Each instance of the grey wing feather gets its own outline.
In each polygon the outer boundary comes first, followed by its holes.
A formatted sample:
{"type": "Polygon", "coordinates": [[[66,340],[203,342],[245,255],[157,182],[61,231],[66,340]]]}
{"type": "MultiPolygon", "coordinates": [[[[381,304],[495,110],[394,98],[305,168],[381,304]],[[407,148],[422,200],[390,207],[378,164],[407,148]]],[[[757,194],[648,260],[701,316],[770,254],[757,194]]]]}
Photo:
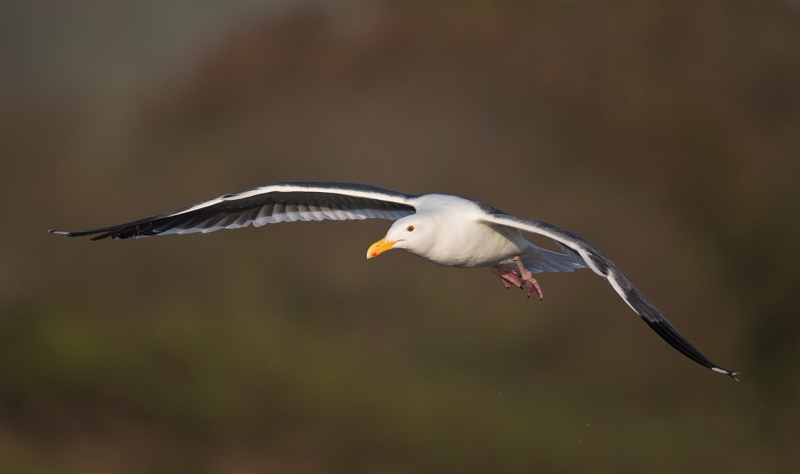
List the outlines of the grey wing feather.
{"type": "Polygon", "coordinates": [[[582,261],[584,265],[606,279],[629,306],[661,337],[674,348],[692,360],[706,367],[734,378],[739,374],[722,368],[713,363],[697,350],[628,279],[622,273],[609,259],[596,248],[580,237],[566,230],[545,222],[521,218],[507,214],[487,206],[485,220],[488,224],[503,225],[552,238],[561,249],[573,259],[582,261]]]}
{"type": "Polygon", "coordinates": [[[368,185],[349,183],[281,183],[224,195],[214,199],[135,221],[113,226],[83,231],[66,231],[50,230],[49,232],[73,237],[99,234],[90,240],[98,240],[110,237],[114,239],[139,238],[156,235],[181,234],[200,232],[207,233],[222,229],[234,229],[253,225],[257,227],[269,224],[282,222],[332,220],[356,220],[374,218],[395,220],[416,213],[412,196],[368,185]]]}

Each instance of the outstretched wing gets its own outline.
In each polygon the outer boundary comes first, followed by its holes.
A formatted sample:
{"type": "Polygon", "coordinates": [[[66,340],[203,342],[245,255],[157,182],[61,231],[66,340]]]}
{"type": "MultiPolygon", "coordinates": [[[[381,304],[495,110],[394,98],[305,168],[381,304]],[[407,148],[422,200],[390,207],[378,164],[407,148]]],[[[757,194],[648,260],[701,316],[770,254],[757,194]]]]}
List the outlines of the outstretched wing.
{"type": "Polygon", "coordinates": [[[611,261],[596,248],[580,237],[570,232],[548,223],[516,217],[491,208],[483,219],[489,224],[506,226],[552,238],[565,253],[572,256],[575,260],[583,262],[597,274],[605,278],[630,307],[660,336],[673,347],[692,360],[715,371],[729,376],[735,379],[739,373],[724,369],[714,364],[696,349],[662,314],[620,271],[611,261]]]}
{"type": "Polygon", "coordinates": [[[374,218],[395,220],[416,213],[412,196],[368,185],[348,183],[316,183],[295,182],[275,184],[224,195],[214,199],[128,223],[84,231],[69,231],[49,230],[49,232],[71,237],[100,234],[89,240],[95,241],[109,237],[116,239],[137,238],[165,234],[181,234],[239,228],[252,224],[257,227],[270,223],[321,220],[348,220],[374,218]]]}

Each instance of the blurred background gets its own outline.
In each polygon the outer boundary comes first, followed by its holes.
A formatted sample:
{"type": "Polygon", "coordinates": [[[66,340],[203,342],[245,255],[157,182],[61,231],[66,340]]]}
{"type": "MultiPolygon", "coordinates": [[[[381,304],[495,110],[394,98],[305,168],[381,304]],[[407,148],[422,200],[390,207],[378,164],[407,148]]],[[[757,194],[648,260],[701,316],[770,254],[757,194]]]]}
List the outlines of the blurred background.
{"type": "Polygon", "coordinates": [[[800,249],[800,4],[789,0],[521,1],[209,1],[71,2],[11,0],[0,4],[0,393],[0,471],[12,473],[250,473],[591,472],[614,473],[800,472],[800,249]],[[46,234],[46,228],[77,230],[126,222],[241,189],[288,180],[364,182],[408,193],[446,192],[482,200],[508,212],[554,223],[582,236],[604,251],[704,354],[723,367],[744,372],[738,384],[679,355],[638,319],[606,283],[589,272],[540,275],[543,302],[506,289],[491,271],[441,268],[401,251],[366,261],[365,248],[385,234],[388,221],[298,223],[194,235],[92,243],[46,234]]]}

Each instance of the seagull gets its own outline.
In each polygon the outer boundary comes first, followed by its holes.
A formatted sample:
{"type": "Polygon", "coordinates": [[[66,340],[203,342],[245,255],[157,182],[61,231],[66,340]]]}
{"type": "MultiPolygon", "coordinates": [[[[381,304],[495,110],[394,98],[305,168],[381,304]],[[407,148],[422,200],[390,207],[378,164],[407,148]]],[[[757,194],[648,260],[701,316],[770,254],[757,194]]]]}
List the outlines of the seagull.
{"type": "Polygon", "coordinates": [[[735,379],[740,374],[717,366],[698,351],[620,271],[603,253],[579,236],[549,223],[513,216],[484,203],[457,196],[434,193],[411,195],[363,184],[324,182],[284,182],[228,194],[189,206],[127,223],[84,231],[63,231],[51,229],[51,233],[74,237],[95,235],[89,240],[142,238],[156,235],[202,233],[283,222],[380,218],[394,221],[385,236],[368,248],[366,257],[371,259],[391,249],[403,249],[441,266],[465,268],[489,267],[508,289],[514,286],[525,290],[529,296],[543,297],[541,287],[531,274],[543,272],[571,272],[576,269],[587,268],[605,279],[634,312],[638,315],[667,343],[690,359],[712,370],[735,379]],[[537,234],[553,240],[563,253],[540,248],[525,239],[522,232],[537,234]]]}

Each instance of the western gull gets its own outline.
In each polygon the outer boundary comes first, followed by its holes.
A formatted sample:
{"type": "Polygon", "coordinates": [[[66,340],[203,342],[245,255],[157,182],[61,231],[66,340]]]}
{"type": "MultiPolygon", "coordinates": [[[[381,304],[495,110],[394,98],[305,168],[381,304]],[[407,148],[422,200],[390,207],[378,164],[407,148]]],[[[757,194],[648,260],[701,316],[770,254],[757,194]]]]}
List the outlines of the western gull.
{"type": "Polygon", "coordinates": [[[89,240],[140,238],[156,235],[196,233],[283,222],[380,218],[394,221],[384,238],[368,247],[367,258],[373,258],[390,249],[403,249],[439,265],[465,268],[490,267],[506,287],[516,286],[542,298],[542,291],[532,274],[543,272],[571,272],[576,269],[588,268],[605,279],[622,298],[661,338],[690,359],[706,367],[735,379],[739,373],[721,368],[702,355],[620,271],[605,255],[581,237],[549,223],[513,216],[484,203],[453,195],[431,194],[409,195],[365,184],[318,182],[284,182],[228,194],[189,206],[124,224],[83,231],[62,231],[50,229],[51,233],[73,237],[99,234],[89,240]],[[537,234],[554,240],[563,253],[543,249],[527,241],[521,232],[537,234]]]}

